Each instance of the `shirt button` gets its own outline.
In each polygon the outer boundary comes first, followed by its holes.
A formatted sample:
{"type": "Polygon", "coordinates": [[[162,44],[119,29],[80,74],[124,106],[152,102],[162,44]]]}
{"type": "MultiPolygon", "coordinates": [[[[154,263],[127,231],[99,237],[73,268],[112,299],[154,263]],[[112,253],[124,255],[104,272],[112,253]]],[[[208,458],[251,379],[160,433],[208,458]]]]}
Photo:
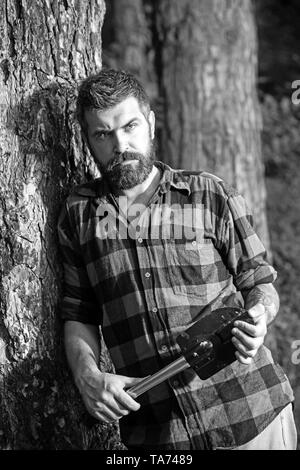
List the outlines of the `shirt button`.
{"type": "Polygon", "coordinates": [[[165,352],[168,350],[168,347],[165,345],[162,345],[161,349],[164,353],[165,352]]]}
{"type": "Polygon", "coordinates": [[[179,381],[178,380],[174,380],[173,382],[173,386],[176,387],[180,386],[179,385],[179,381]]]}
{"type": "Polygon", "coordinates": [[[195,246],[196,246],[197,242],[196,241],[192,241],[192,245],[195,246]]]}
{"type": "Polygon", "coordinates": [[[150,278],[151,274],[148,272],[146,272],[145,275],[146,278],[150,278]]]}
{"type": "Polygon", "coordinates": [[[155,313],[159,310],[155,307],[153,309],[152,307],[152,312],[155,313]]]}
{"type": "Polygon", "coordinates": [[[143,241],[143,240],[140,236],[138,239],[139,244],[140,243],[144,242],[143,241]]]}

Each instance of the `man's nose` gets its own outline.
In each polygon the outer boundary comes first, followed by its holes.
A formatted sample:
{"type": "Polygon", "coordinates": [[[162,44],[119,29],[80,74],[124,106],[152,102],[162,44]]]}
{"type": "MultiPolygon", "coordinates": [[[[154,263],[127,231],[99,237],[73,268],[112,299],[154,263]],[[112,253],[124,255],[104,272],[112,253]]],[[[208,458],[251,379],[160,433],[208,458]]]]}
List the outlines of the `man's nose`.
{"type": "Polygon", "coordinates": [[[128,150],[128,142],[126,137],[123,132],[122,134],[121,132],[119,133],[115,133],[114,136],[113,146],[113,150],[115,154],[120,154],[127,150],[128,150]]]}

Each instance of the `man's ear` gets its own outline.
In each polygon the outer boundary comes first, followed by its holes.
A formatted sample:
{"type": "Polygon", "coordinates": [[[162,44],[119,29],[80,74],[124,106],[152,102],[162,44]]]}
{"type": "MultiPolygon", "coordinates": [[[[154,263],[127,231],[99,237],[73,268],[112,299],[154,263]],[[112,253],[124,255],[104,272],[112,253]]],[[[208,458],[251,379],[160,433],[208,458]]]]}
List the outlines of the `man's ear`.
{"type": "Polygon", "coordinates": [[[155,134],[155,115],[153,111],[154,110],[150,110],[148,118],[148,120],[150,127],[150,132],[151,138],[153,141],[155,134]]]}

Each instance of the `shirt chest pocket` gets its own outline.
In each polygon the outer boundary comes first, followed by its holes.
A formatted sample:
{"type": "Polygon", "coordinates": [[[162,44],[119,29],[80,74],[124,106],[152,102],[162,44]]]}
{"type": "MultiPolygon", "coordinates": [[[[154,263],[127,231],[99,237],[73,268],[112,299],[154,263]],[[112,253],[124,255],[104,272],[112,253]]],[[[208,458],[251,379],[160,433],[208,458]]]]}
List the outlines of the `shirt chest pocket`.
{"type": "Polygon", "coordinates": [[[216,277],[216,262],[219,261],[220,257],[211,240],[207,239],[202,241],[191,241],[165,240],[165,256],[166,260],[168,281],[175,294],[192,296],[200,298],[204,301],[208,296],[209,283],[216,277]]]}

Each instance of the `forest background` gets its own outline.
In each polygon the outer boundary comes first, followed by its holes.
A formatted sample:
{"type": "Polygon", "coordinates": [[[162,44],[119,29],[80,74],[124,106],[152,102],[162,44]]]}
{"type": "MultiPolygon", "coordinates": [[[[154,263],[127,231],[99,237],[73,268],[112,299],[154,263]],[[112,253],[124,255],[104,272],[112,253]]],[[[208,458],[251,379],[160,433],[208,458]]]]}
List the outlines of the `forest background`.
{"type": "MultiPolygon", "coordinates": [[[[171,21],[184,5],[204,6],[204,0],[107,0],[105,9],[103,0],[84,1],[52,0],[47,2],[24,0],[5,0],[0,4],[1,72],[0,106],[2,112],[0,126],[1,153],[0,164],[0,359],[0,449],[122,449],[116,425],[101,425],[87,415],[71,377],[64,358],[60,322],[57,316],[62,280],[55,228],[59,206],[71,187],[85,176],[91,176],[92,164],[76,132],[72,117],[72,87],[74,80],[96,70],[102,65],[129,68],[144,80],[153,99],[156,115],[176,109],[176,101],[170,78],[174,70],[187,99],[187,113],[178,114],[188,131],[193,122],[186,117],[195,111],[188,88],[189,70],[175,70],[166,50],[157,63],[155,49],[170,46],[171,21]],[[164,80],[165,96],[161,97],[157,90],[164,80]],[[165,35],[166,44],[159,43],[160,34],[165,35]],[[153,65],[161,82],[156,81],[153,65]],[[126,30],[128,17],[130,28],[126,30]]],[[[204,147],[208,151],[201,164],[221,176],[228,174],[230,183],[236,182],[253,206],[259,231],[270,251],[278,276],[276,284],[281,300],[280,313],[271,328],[267,341],[275,357],[290,378],[295,394],[295,415],[299,433],[300,427],[300,324],[300,228],[299,213],[300,195],[299,134],[300,104],[292,100],[294,82],[300,79],[300,4],[295,0],[262,0],[238,2],[234,0],[211,0],[207,9],[210,15],[215,11],[219,21],[226,17],[229,26],[226,42],[229,60],[218,56],[218,47],[210,48],[221,74],[206,81],[205,90],[224,73],[229,85],[232,72],[232,89],[215,89],[218,105],[227,99],[229,120],[242,134],[230,138],[235,147],[228,146],[233,163],[242,165],[232,170],[224,167],[222,156],[223,129],[216,127],[219,109],[206,113],[203,125],[207,137],[204,147]],[[237,70],[227,68],[231,54],[236,54],[245,77],[239,77],[237,70]],[[234,149],[254,155],[254,160],[235,160],[234,149]],[[248,139],[239,123],[243,118],[253,134],[253,139],[248,139]],[[246,99],[245,114],[239,102],[234,100],[235,84],[241,86],[235,96],[246,99]],[[257,76],[251,75],[257,60],[257,76]],[[216,138],[207,135],[214,129],[216,138]]],[[[222,40],[212,16],[200,17],[202,31],[193,30],[195,41],[222,40]]],[[[158,134],[166,149],[170,144],[176,154],[177,146],[167,141],[163,126],[158,118],[158,134]]],[[[192,160],[178,158],[180,166],[198,168],[197,151],[192,160]]],[[[187,38],[183,19],[178,28],[178,37],[187,38]]],[[[186,146],[200,143],[183,132],[186,146]]],[[[204,67],[211,57],[199,57],[199,64],[204,67]]],[[[110,370],[109,359],[105,356],[102,364],[110,370]]],[[[197,54],[193,44],[182,44],[197,54]]],[[[169,125],[174,118],[168,114],[166,121],[169,125]]]]}

